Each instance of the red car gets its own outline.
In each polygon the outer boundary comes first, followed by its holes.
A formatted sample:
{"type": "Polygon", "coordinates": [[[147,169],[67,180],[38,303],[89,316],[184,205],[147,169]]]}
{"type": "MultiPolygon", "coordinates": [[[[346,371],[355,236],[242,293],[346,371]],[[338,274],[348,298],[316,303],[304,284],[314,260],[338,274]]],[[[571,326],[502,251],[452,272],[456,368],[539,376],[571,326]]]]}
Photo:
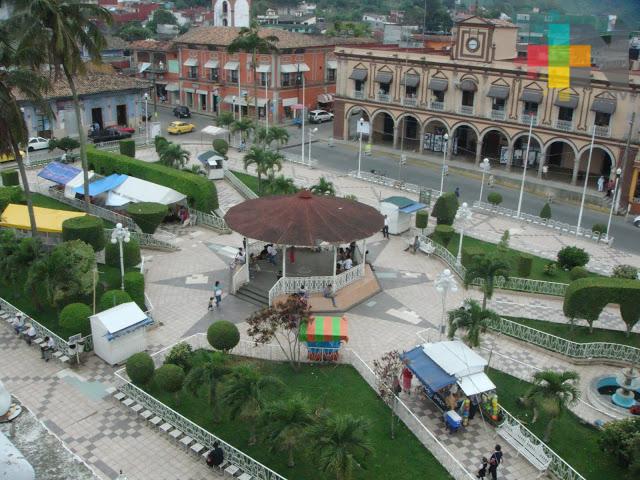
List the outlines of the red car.
{"type": "Polygon", "coordinates": [[[118,126],[116,127],[115,127],[119,132],[126,133],[134,134],[136,130],[137,129],[125,126],[118,126]]]}

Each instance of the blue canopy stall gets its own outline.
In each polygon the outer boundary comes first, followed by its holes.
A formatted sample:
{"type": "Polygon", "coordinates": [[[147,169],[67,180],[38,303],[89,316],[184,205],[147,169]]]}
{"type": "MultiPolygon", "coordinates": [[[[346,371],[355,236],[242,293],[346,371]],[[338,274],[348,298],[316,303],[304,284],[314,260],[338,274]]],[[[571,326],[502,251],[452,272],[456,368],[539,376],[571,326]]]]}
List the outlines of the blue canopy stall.
{"type": "Polygon", "coordinates": [[[448,410],[444,398],[437,392],[456,383],[456,377],[449,374],[428,356],[425,354],[422,344],[409,351],[402,354],[401,358],[416,377],[423,385],[427,396],[432,399],[437,406],[443,410],[448,410]]]}
{"type": "Polygon", "coordinates": [[[73,166],[54,161],[45,166],[38,174],[37,176],[61,185],[65,185],[76,177],[81,173],[81,170],[73,166]]]}
{"type": "MultiPolygon", "coordinates": [[[[89,194],[92,198],[96,196],[114,189],[122,184],[128,177],[127,175],[119,174],[113,174],[106,177],[93,182],[89,184],[89,194]]],[[[84,194],[83,186],[80,186],[75,189],[76,193],[80,194],[84,194]]]]}

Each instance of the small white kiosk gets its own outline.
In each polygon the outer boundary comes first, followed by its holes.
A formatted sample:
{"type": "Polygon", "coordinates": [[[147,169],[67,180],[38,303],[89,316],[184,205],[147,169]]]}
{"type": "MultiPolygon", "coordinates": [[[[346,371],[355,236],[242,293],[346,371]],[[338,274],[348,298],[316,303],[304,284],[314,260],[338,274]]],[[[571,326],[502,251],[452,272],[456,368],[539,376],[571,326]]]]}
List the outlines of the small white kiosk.
{"type": "Polygon", "coordinates": [[[90,317],[94,348],[94,352],[107,363],[114,365],[124,362],[133,354],[144,351],[147,346],[146,327],[154,322],[138,306],[134,301],[121,304],[90,317]]]}
{"type": "Polygon", "coordinates": [[[387,215],[390,234],[400,234],[410,229],[412,225],[412,214],[422,209],[427,208],[427,205],[401,196],[392,196],[381,201],[379,209],[382,215],[387,215]]]}
{"type": "Polygon", "coordinates": [[[215,180],[224,178],[224,171],[226,168],[226,159],[213,150],[210,150],[198,155],[198,160],[203,164],[208,179],[215,180]]]}

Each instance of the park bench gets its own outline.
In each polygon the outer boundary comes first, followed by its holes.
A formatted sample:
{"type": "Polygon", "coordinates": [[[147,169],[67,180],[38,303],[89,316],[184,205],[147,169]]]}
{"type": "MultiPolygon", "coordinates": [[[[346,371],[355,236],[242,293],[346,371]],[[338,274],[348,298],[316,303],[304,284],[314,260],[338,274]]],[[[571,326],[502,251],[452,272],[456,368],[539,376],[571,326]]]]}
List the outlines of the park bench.
{"type": "Polygon", "coordinates": [[[531,438],[524,434],[519,425],[505,422],[497,428],[497,434],[506,440],[512,446],[516,449],[517,453],[525,458],[538,470],[543,474],[548,468],[552,459],[544,450],[543,443],[534,443],[531,438]]]}

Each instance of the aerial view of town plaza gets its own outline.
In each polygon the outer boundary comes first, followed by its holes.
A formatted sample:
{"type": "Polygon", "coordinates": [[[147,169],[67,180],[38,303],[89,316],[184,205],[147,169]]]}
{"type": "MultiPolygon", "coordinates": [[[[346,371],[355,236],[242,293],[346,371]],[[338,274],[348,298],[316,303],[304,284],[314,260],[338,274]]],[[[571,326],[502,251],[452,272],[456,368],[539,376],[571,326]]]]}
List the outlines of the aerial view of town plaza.
{"type": "Polygon", "coordinates": [[[0,480],[630,480],[640,478],[640,3],[631,0],[0,0],[0,480]]]}

